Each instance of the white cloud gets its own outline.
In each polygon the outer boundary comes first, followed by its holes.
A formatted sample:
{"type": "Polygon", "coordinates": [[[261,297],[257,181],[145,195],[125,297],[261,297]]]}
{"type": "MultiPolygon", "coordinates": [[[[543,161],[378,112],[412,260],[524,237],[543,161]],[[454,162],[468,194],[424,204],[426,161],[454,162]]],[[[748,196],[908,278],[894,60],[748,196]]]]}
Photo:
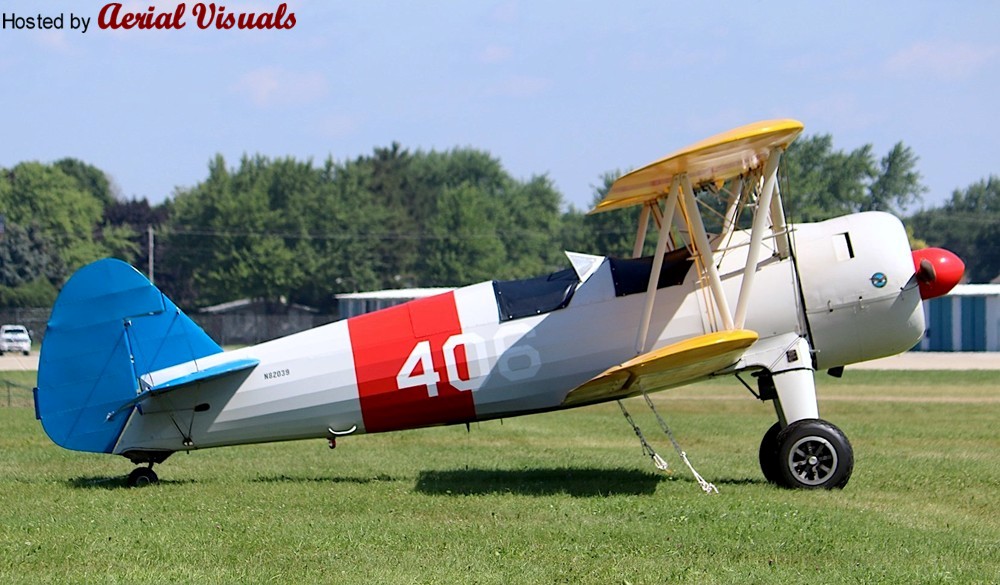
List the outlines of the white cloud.
{"type": "Polygon", "coordinates": [[[978,70],[992,62],[996,62],[1000,56],[1000,47],[976,45],[969,43],[943,42],[920,42],[894,53],[887,61],[885,66],[890,73],[910,77],[929,77],[952,80],[966,78],[976,74],[978,70]]]}
{"type": "Polygon", "coordinates": [[[515,0],[512,0],[502,3],[494,7],[491,14],[491,18],[496,22],[507,24],[511,24],[517,22],[520,17],[520,10],[519,3],[515,0]]]}
{"type": "Polygon", "coordinates": [[[490,86],[486,92],[490,95],[519,98],[533,97],[545,93],[553,84],[552,80],[547,78],[528,76],[513,76],[502,80],[490,86]]]}
{"type": "Polygon", "coordinates": [[[356,132],[361,125],[361,120],[355,117],[345,114],[331,114],[320,119],[319,127],[323,135],[329,138],[336,139],[344,138],[356,132]]]}
{"type": "Polygon", "coordinates": [[[809,125],[824,128],[835,128],[843,132],[852,132],[861,131],[874,126],[879,122],[879,110],[871,108],[870,104],[862,103],[854,93],[832,93],[801,103],[796,114],[807,123],[807,132],[809,125]]]}
{"type": "Polygon", "coordinates": [[[696,69],[697,68],[720,68],[726,61],[726,52],[722,48],[707,46],[689,48],[685,47],[673,47],[668,49],[634,50],[627,55],[626,62],[628,70],[638,72],[661,72],[696,69]]]}
{"type": "Polygon", "coordinates": [[[480,59],[482,63],[492,64],[501,63],[509,60],[513,53],[512,49],[508,46],[496,45],[489,45],[480,54],[480,59]]]}
{"type": "Polygon", "coordinates": [[[316,101],[326,95],[328,85],[325,75],[319,72],[296,72],[274,67],[266,67],[251,71],[243,75],[233,87],[234,91],[247,95],[252,103],[261,108],[300,105],[316,101]]]}

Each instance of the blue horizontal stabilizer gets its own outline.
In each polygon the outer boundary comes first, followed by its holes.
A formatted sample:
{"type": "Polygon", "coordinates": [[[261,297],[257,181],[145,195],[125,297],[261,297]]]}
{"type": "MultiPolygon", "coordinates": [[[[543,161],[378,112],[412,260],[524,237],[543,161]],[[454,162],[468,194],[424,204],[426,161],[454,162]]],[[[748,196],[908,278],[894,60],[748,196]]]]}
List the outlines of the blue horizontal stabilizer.
{"type": "Polygon", "coordinates": [[[247,358],[224,363],[191,373],[147,388],[132,400],[119,406],[117,410],[108,414],[108,420],[144,401],[148,398],[183,388],[197,383],[219,378],[252,368],[259,364],[260,360],[253,358],[247,358]]]}
{"type": "Polygon", "coordinates": [[[148,393],[154,395],[177,389],[197,382],[201,382],[224,376],[228,374],[237,372],[252,368],[260,363],[259,359],[251,358],[247,358],[224,363],[161,383],[149,388],[148,393]]]}

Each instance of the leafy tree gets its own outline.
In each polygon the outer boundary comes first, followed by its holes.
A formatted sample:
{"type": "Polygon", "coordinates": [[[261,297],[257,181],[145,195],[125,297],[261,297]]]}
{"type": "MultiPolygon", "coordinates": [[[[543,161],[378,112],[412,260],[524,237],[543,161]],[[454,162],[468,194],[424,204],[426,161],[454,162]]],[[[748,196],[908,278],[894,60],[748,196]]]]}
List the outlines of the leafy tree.
{"type": "MultiPolygon", "coordinates": [[[[372,155],[356,159],[355,164],[366,176],[364,190],[371,194],[370,205],[381,207],[387,223],[378,231],[412,235],[420,232],[423,218],[420,211],[430,203],[425,200],[425,191],[417,186],[419,171],[413,168],[415,156],[394,141],[389,148],[376,148],[372,155]]],[[[384,237],[370,243],[379,253],[379,263],[397,275],[412,274],[414,264],[417,260],[417,246],[401,246],[391,237],[384,237]]]]}
{"type": "Polygon", "coordinates": [[[546,176],[536,176],[525,182],[512,182],[500,192],[493,195],[494,217],[493,223],[506,257],[500,272],[490,278],[515,278],[537,276],[557,269],[567,264],[562,252],[562,225],[560,208],[563,199],[546,176]]]}
{"type": "Polygon", "coordinates": [[[210,165],[208,180],[178,195],[171,244],[174,254],[182,254],[184,259],[174,258],[188,265],[200,303],[209,304],[247,297],[276,301],[291,294],[304,276],[285,242],[285,235],[294,236],[293,213],[282,213],[280,209],[292,207],[289,198],[290,187],[281,187],[280,180],[294,180],[274,171],[270,162],[261,157],[244,157],[238,170],[231,175],[222,156],[217,156],[210,165]]]}
{"type": "MultiPolygon", "coordinates": [[[[627,208],[590,215],[584,215],[582,219],[589,242],[583,242],[580,251],[596,254],[604,254],[621,257],[631,257],[633,250],[641,209],[640,205],[627,208]]],[[[594,195],[592,201],[592,208],[606,197],[614,182],[622,173],[618,171],[604,173],[600,178],[600,184],[594,187],[594,195]]],[[[655,249],[656,229],[655,223],[650,218],[643,254],[652,254],[655,249]]]]}
{"type": "Polygon", "coordinates": [[[927,189],[921,182],[921,176],[916,167],[918,158],[909,147],[904,146],[902,142],[898,142],[880,162],[879,172],[868,189],[868,196],[860,207],[860,211],[889,211],[899,214],[910,205],[918,202],[927,189]]]}
{"type": "MultiPolygon", "coordinates": [[[[293,301],[329,308],[335,292],[421,285],[456,285],[489,278],[513,278],[537,275],[565,265],[562,249],[623,256],[631,254],[639,207],[591,216],[573,208],[561,213],[562,198],[545,175],[517,181],[489,153],[469,148],[414,153],[395,143],[345,162],[326,161],[318,167],[308,160],[245,156],[231,169],[220,155],[209,162],[206,180],[176,193],[174,199],[155,207],[145,200],[120,200],[109,177],[96,167],[70,157],[49,165],[28,162],[0,171],[0,210],[9,228],[0,248],[0,285],[5,302],[24,302],[29,298],[48,298],[72,269],[109,254],[139,265],[149,256],[147,226],[154,226],[157,234],[157,284],[182,305],[201,305],[248,297],[293,301]]],[[[900,142],[878,161],[869,144],[849,152],[834,149],[830,135],[802,138],[785,153],[785,206],[797,220],[815,220],[860,210],[901,211],[918,200],[923,190],[914,153],[900,142]]],[[[936,241],[925,229],[943,214],[987,223],[953,236],[956,251],[979,254],[998,238],[988,214],[969,201],[983,199],[994,187],[991,181],[958,194],[948,208],[915,216],[916,237],[936,241]]],[[[593,195],[595,203],[605,196],[619,172],[602,175],[593,195]]],[[[651,253],[656,234],[651,221],[643,253],[651,253]]]]}
{"type": "Polygon", "coordinates": [[[106,173],[94,166],[74,158],[65,158],[54,162],[53,166],[75,180],[79,188],[91,194],[105,208],[115,203],[117,199],[112,183],[106,173]]]}
{"type": "Polygon", "coordinates": [[[871,145],[866,145],[848,153],[833,150],[830,134],[809,137],[801,137],[791,144],[782,158],[782,165],[786,178],[786,186],[782,193],[786,211],[795,221],[810,222],[850,213],[857,210],[864,200],[866,184],[873,180],[876,174],[871,145]]]}
{"type": "Polygon", "coordinates": [[[140,243],[140,234],[130,226],[104,224],[95,232],[95,239],[100,245],[106,256],[117,258],[134,265],[144,258],[140,254],[142,247],[140,243]]]}
{"type": "Polygon", "coordinates": [[[585,252],[593,250],[590,235],[589,227],[586,223],[587,219],[586,212],[580,210],[571,204],[568,209],[561,215],[558,236],[559,247],[563,250],[578,252],[585,252]]]}
{"type": "MultiPolygon", "coordinates": [[[[163,246],[166,242],[162,229],[170,213],[171,205],[169,201],[153,207],[146,198],[125,200],[115,199],[104,209],[102,224],[98,232],[98,238],[111,256],[117,257],[136,265],[147,263],[149,256],[149,243],[148,230],[151,226],[154,230],[154,253],[165,257],[168,250],[163,246]]],[[[166,273],[167,278],[158,280],[170,281],[170,274],[166,273]]],[[[163,272],[157,267],[157,272],[163,272]]]]}
{"type": "Polygon", "coordinates": [[[786,211],[794,221],[810,222],[861,211],[881,210],[900,214],[910,205],[918,201],[926,189],[916,168],[918,158],[909,147],[898,142],[877,164],[872,145],[866,144],[850,152],[834,150],[831,135],[801,137],[791,144],[782,158],[782,167],[785,177],[782,192],[786,211]]]}
{"type": "Polygon", "coordinates": [[[52,306],[58,293],[54,285],[47,279],[43,277],[38,277],[17,287],[9,287],[0,285],[0,306],[7,307],[15,307],[28,308],[52,306]]]}
{"type": "Polygon", "coordinates": [[[971,282],[988,282],[1000,275],[1000,176],[991,176],[960,190],[955,190],[950,199],[942,207],[918,212],[907,220],[915,236],[924,240],[930,245],[944,247],[958,254],[966,264],[966,277],[971,282]]]}
{"type": "Polygon", "coordinates": [[[62,263],[71,271],[106,254],[95,240],[93,232],[100,219],[102,211],[101,203],[88,191],[81,189],[77,181],[56,167],[33,162],[22,163],[7,171],[1,171],[7,180],[0,180],[0,212],[5,214],[8,222],[26,225],[34,222],[51,241],[62,263]]]}
{"type": "Polygon", "coordinates": [[[20,286],[40,278],[55,282],[59,282],[65,277],[66,271],[51,239],[43,231],[37,223],[32,223],[25,227],[15,223],[6,222],[4,234],[0,240],[0,285],[12,288],[20,286]]]}
{"type": "Polygon", "coordinates": [[[326,307],[333,303],[333,293],[380,289],[404,280],[407,285],[412,285],[416,276],[402,259],[416,254],[412,240],[398,239],[393,229],[393,221],[398,221],[401,215],[379,203],[371,188],[371,168],[367,164],[356,162],[338,163],[328,158],[321,174],[320,186],[311,215],[316,219],[312,231],[316,236],[311,242],[317,256],[315,278],[307,279],[305,286],[313,305],[326,307]],[[390,247],[406,248],[408,252],[395,254],[390,247]]]}
{"type": "Polygon", "coordinates": [[[111,224],[102,219],[106,210],[117,204],[110,181],[100,169],[75,159],[63,159],[50,165],[33,162],[21,163],[10,169],[0,169],[0,211],[5,217],[8,228],[0,249],[0,286],[6,287],[5,302],[39,304],[50,302],[55,290],[73,270],[100,257],[115,256],[131,262],[136,259],[139,249],[137,234],[128,226],[111,224]]]}
{"type": "Polygon", "coordinates": [[[176,285],[191,303],[209,304],[247,297],[302,302],[323,307],[331,304],[334,291],[377,288],[386,272],[380,256],[389,214],[374,204],[369,189],[370,169],[354,163],[339,165],[330,160],[319,170],[310,163],[287,159],[271,160],[264,157],[243,157],[238,168],[228,170],[221,155],[209,164],[209,178],[195,187],[178,194],[170,227],[170,269],[182,282],[176,285]]]}
{"type": "MultiPolygon", "coordinates": [[[[171,252],[166,255],[160,255],[159,265],[173,276],[167,283],[161,283],[161,288],[179,304],[189,306],[198,304],[205,305],[211,304],[210,300],[200,298],[195,275],[213,262],[213,251],[217,246],[226,244],[214,240],[216,221],[222,201],[230,193],[229,182],[229,173],[222,155],[217,155],[209,164],[209,176],[205,181],[191,188],[178,190],[173,201],[173,214],[167,232],[162,239],[171,252]]],[[[224,300],[231,300],[242,297],[237,296],[224,300]]]]}
{"type": "Polygon", "coordinates": [[[505,254],[501,240],[492,228],[493,224],[488,220],[489,202],[486,195],[472,185],[467,184],[457,187],[445,188],[439,195],[434,213],[425,227],[418,264],[423,286],[449,286],[466,284],[497,277],[503,266],[505,254]]]}
{"type": "Polygon", "coordinates": [[[321,307],[329,306],[335,292],[422,285],[456,285],[480,279],[536,275],[563,263],[556,244],[562,235],[560,216],[561,197],[545,176],[517,182],[487,153],[471,149],[411,153],[396,144],[346,162],[327,161],[318,169],[309,161],[244,156],[237,168],[228,169],[221,155],[210,162],[207,180],[177,194],[169,226],[167,271],[177,279],[169,292],[187,303],[208,304],[249,296],[273,299],[281,297],[321,307]]]}

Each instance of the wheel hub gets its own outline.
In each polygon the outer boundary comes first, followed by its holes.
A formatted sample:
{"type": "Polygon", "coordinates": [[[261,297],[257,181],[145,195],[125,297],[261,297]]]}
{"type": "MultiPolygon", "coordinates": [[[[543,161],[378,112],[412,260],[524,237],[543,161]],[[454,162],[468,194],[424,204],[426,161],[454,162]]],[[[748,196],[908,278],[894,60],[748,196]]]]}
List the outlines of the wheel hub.
{"type": "Polygon", "coordinates": [[[807,436],[796,441],[789,450],[787,464],[790,471],[802,484],[811,486],[820,485],[836,472],[838,464],[838,458],[836,450],[828,440],[819,436],[807,436]]]}

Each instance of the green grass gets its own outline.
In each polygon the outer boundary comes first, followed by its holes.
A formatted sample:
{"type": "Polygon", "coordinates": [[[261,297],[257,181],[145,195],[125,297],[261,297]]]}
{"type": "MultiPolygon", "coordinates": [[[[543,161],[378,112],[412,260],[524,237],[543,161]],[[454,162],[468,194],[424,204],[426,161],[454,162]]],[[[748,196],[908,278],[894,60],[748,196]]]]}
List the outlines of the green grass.
{"type": "Polygon", "coordinates": [[[36,372],[32,371],[0,371],[0,407],[32,407],[32,397],[31,390],[36,384],[36,372]]]}
{"type": "MultiPolygon", "coordinates": [[[[614,404],[473,425],[432,429],[342,439],[334,452],[318,441],[227,448],[175,455],[157,468],[162,482],[142,489],[125,489],[123,478],[132,467],[125,459],[64,451],[48,441],[29,408],[0,408],[0,583],[238,583],[804,583],[996,583],[1000,574],[1000,396],[996,372],[850,372],[840,381],[820,375],[821,413],[848,433],[856,451],[856,472],[846,490],[829,492],[787,491],[764,483],[757,465],[757,445],[775,415],[732,382],[716,381],[655,395],[655,400],[698,470],[721,491],[717,496],[703,494],[636,399],[627,403],[641,426],[675,468],[672,474],[657,474],[614,404]]],[[[33,386],[33,373],[17,380],[33,386]]]]}

